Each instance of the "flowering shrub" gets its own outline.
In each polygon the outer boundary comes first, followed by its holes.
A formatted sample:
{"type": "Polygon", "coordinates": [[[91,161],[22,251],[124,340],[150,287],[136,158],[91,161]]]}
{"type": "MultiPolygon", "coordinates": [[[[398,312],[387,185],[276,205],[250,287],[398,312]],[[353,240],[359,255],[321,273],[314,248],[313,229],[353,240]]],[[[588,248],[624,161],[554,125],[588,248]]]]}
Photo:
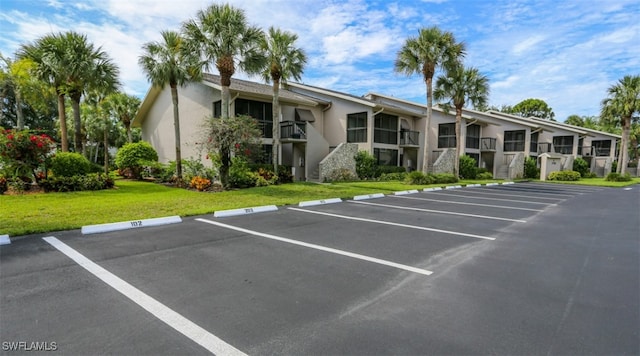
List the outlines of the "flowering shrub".
{"type": "Polygon", "coordinates": [[[199,191],[203,191],[207,189],[212,186],[211,180],[198,176],[196,176],[191,179],[190,183],[190,187],[193,188],[197,189],[199,191]]]}
{"type": "Polygon", "coordinates": [[[54,142],[48,135],[44,134],[38,135],[30,134],[28,130],[21,131],[13,130],[5,130],[0,128],[0,160],[4,163],[4,167],[8,176],[13,177],[17,177],[29,179],[33,178],[37,183],[39,178],[36,174],[37,170],[44,165],[46,158],[53,153],[54,142]]]}

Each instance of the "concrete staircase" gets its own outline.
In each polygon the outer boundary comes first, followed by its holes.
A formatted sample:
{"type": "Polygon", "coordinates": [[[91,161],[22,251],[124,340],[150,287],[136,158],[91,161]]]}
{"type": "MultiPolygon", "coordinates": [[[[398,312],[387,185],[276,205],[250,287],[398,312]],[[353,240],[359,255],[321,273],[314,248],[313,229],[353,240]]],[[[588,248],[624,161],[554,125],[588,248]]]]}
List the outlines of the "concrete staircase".
{"type": "Polygon", "coordinates": [[[508,165],[502,165],[497,168],[496,175],[494,178],[499,179],[508,179],[509,167],[508,165]]]}

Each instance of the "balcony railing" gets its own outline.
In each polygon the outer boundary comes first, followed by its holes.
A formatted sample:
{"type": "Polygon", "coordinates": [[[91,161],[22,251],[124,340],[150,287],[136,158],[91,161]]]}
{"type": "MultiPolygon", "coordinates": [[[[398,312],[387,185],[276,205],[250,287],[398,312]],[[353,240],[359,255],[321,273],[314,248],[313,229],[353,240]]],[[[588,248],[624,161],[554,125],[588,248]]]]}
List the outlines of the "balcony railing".
{"type": "Polygon", "coordinates": [[[552,143],[538,143],[537,148],[537,153],[540,154],[547,153],[551,153],[552,151],[552,143]]]}
{"type": "Polygon", "coordinates": [[[485,137],[480,139],[480,151],[496,151],[496,138],[491,138],[485,137]]]}
{"type": "Polygon", "coordinates": [[[419,146],[419,132],[417,131],[400,131],[400,146],[419,146]]]}
{"type": "Polygon", "coordinates": [[[280,135],[281,139],[300,140],[306,140],[306,122],[300,121],[285,121],[280,123],[280,135]]]}

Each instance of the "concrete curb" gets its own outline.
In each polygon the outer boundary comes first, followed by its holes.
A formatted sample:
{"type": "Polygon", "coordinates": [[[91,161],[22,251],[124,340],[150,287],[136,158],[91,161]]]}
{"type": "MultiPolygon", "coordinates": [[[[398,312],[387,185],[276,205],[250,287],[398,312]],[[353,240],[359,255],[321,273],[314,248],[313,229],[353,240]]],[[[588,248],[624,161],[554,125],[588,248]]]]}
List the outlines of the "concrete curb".
{"type": "Polygon", "coordinates": [[[11,239],[10,241],[9,235],[0,235],[0,245],[6,245],[11,244],[11,239]]]}
{"type": "Polygon", "coordinates": [[[266,206],[262,206],[246,208],[237,209],[223,210],[214,212],[214,217],[227,217],[240,215],[244,215],[256,213],[273,211],[277,211],[279,209],[274,205],[268,205],[266,206]]]}
{"type": "Polygon", "coordinates": [[[374,194],[362,195],[354,196],[353,200],[359,201],[360,200],[365,200],[370,199],[381,198],[385,196],[383,193],[376,193],[374,194]]]}
{"type": "Polygon", "coordinates": [[[166,217],[130,221],[83,226],[81,229],[82,234],[90,234],[99,233],[144,227],[164,225],[183,222],[179,216],[170,216],[166,217]]]}
{"type": "Polygon", "coordinates": [[[304,201],[299,203],[298,206],[301,207],[306,207],[320,205],[336,203],[339,203],[343,201],[339,198],[329,198],[331,199],[327,199],[308,201],[304,201]]]}
{"type": "Polygon", "coordinates": [[[417,190],[405,190],[407,191],[402,191],[394,192],[394,195],[403,195],[414,194],[420,192],[417,190]]]}

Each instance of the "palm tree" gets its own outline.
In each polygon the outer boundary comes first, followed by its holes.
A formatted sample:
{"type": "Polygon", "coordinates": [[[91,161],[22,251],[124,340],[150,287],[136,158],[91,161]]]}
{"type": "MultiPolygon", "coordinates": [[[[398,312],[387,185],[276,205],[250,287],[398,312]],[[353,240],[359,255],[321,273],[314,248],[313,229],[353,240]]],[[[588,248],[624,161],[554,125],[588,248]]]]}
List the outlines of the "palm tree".
{"type": "Polygon", "coordinates": [[[307,58],[305,53],[302,49],[295,47],[295,43],[299,36],[295,34],[270,27],[266,36],[264,36],[260,42],[260,47],[267,59],[266,65],[262,74],[266,82],[271,81],[273,86],[272,112],[273,124],[273,145],[272,150],[274,170],[275,175],[278,176],[279,130],[279,93],[280,83],[286,83],[288,79],[292,78],[296,80],[300,80],[307,58]]]}
{"type": "Polygon", "coordinates": [[[431,123],[433,100],[433,79],[436,69],[441,68],[445,69],[459,64],[461,59],[465,54],[465,46],[463,42],[457,43],[454,36],[451,32],[443,32],[436,26],[428,28],[424,28],[420,30],[418,36],[408,38],[403,46],[398,52],[394,67],[396,72],[408,75],[421,74],[426,85],[427,115],[424,132],[425,132],[425,138],[423,156],[423,171],[427,172],[430,161],[430,153],[428,149],[428,135],[431,123]]]}
{"type": "Polygon", "coordinates": [[[229,111],[230,97],[229,90],[231,79],[237,68],[249,74],[258,74],[263,67],[264,59],[259,49],[258,45],[263,33],[258,27],[249,26],[243,10],[235,8],[228,4],[212,4],[207,9],[198,11],[195,18],[183,23],[183,33],[188,40],[191,51],[199,54],[205,60],[205,69],[209,69],[212,61],[220,73],[222,92],[221,115],[224,119],[229,117],[229,111]]]}
{"type": "Polygon", "coordinates": [[[163,88],[168,84],[170,88],[173,105],[174,126],[175,132],[176,167],[176,175],[180,184],[182,179],[181,145],[180,140],[180,128],[178,102],[178,85],[182,86],[186,85],[189,81],[198,81],[202,79],[201,64],[196,56],[186,48],[184,39],[178,32],[172,31],[161,31],[163,42],[152,42],[146,43],[143,47],[144,53],[139,59],[139,63],[146,74],[148,79],[154,87],[163,88]]]}
{"type": "Polygon", "coordinates": [[[126,130],[128,143],[132,143],[133,141],[131,130],[131,121],[135,116],[141,103],[140,99],[134,96],[122,92],[118,92],[110,95],[105,99],[105,103],[110,112],[121,121],[126,130]]]}
{"type": "Polygon", "coordinates": [[[457,175],[459,171],[459,161],[461,146],[461,129],[462,109],[466,103],[470,103],[474,108],[485,105],[488,102],[489,90],[488,78],[480,73],[477,68],[464,68],[461,64],[459,66],[449,69],[444,76],[438,77],[434,94],[434,98],[439,101],[446,100],[442,106],[446,113],[452,105],[455,109],[456,152],[454,166],[454,175],[457,175]]]}
{"type": "Polygon", "coordinates": [[[602,101],[601,117],[611,121],[616,121],[622,125],[622,134],[619,158],[617,168],[617,172],[625,175],[628,161],[629,138],[632,118],[634,118],[634,114],[640,113],[640,75],[630,76],[632,75],[626,75],[617,84],[610,87],[607,92],[609,96],[602,101]]]}
{"type": "Polygon", "coordinates": [[[66,130],[66,116],[64,112],[64,96],[68,95],[72,99],[75,133],[75,151],[82,153],[82,125],[80,113],[80,99],[85,91],[94,88],[103,88],[107,90],[114,90],[119,85],[118,78],[119,70],[106,53],[89,42],[86,36],[75,32],[68,32],[48,35],[38,39],[34,44],[22,45],[20,56],[29,58],[36,63],[36,73],[38,77],[54,86],[58,94],[58,108],[61,128],[62,150],[68,152],[68,140],[66,130]]]}

